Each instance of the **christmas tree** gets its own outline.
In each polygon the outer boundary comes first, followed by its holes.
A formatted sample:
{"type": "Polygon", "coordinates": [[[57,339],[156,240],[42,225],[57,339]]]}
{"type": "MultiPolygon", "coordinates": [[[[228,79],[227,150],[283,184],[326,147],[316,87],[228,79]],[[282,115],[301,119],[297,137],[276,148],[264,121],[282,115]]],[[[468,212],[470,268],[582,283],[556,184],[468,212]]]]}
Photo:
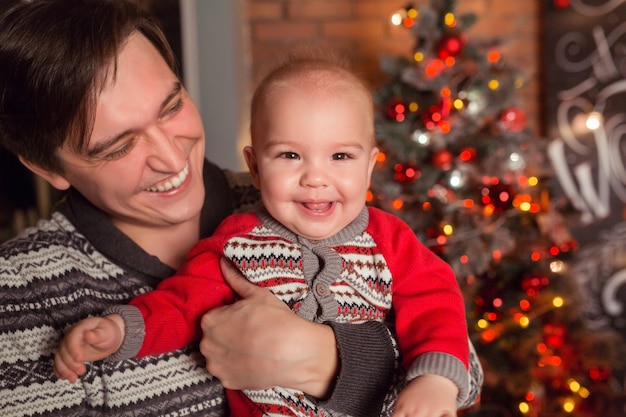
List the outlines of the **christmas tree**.
{"type": "Polygon", "coordinates": [[[475,43],[464,34],[477,18],[474,14],[455,15],[453,0],[434,0],[420,7],[408,6],[391,17],[393,22],[413,32],[415,42],[411,57],[382,57],[382,69],[389,77],[374,94],[377,110],[376,130],[381,150],[368,202],[401,217],[411,226],[421,240],[453,267],[466,298],[468,327],[486,374],[480,402],[462,414],[474,416],[622,416],[609,381],[611,366],[625,352],[614,339],[588,331],[580,318],[577,284],[568,274],[568,258],[578,248],[566,225],[568,203],[555,199],[553,174],[545,155],[546,141],[535,136],[526,127],[526,114],[517,102],[516,94],[525,82],[523,75],[500,55],[498,41],[475,43]]]}

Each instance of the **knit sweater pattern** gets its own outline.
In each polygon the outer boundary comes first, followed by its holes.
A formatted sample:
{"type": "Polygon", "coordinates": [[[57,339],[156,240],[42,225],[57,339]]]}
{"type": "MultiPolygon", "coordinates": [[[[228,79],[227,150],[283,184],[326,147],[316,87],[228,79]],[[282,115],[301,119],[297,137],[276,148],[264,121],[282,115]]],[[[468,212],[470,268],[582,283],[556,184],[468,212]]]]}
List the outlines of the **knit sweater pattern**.
{"type": "Polygon", "coordinates": [[[54,213],[51,220],[40,222],[37,228],[23,234],[4,249],[0,266],[0,336],[0,349],[2,353],[0,389],[0,409],[10,409],[13,416],[25,416],[34,415],[83,417],[101,415],[132,416],[176,416],[183,412],[200,415],[225,416],[223,390],[206,371],[201,357],[190,347],[155,357],[149,357],[114,363],[100,362],[89,365],[87,374],[74,384],[54,378],[52,368],[53,354],[67,325],[100,312],[113,303],[126,303],[134,296],[150,291],[152,287],[143,280],[113,264],[100,253],[59,213],[54,213]],[[157,374],[151,370],[158,361],[160,370],[157,374]],[[180,401],[185,401],[187,405],[180,407],[180,401]]]}
{"type": "MultiPolygon", "coordinates": [[[[14,239],[0,246],[0,416],[61,416],[66,417],[117,416],[123,417],[196,415],[201,416],[227,416],[227,407],[222,386],[206,371],[204,360],[194,345],[161,355],[113,363],[100,361],[88,365],[86,374],[74,385],[53,375],[53,355],[66,329],[79,320],[98,314],[111,305],[126,303],[135,296],[151,291],[159,281],[176,272],[143,251],[111,224],[104,215],[73,189],[49,219],[40,220],[36,226],[23,231],[14,239]],[[96,246],[102,242],[101,251],[96,246]]],[[[213,166],[205,167],[206,180],[220,197],[219,201],[206,205],[211,217],[206,223],[205,235],[211,234],[217,224],[233,210],[232,195],[224,174],[213,166]]]]}

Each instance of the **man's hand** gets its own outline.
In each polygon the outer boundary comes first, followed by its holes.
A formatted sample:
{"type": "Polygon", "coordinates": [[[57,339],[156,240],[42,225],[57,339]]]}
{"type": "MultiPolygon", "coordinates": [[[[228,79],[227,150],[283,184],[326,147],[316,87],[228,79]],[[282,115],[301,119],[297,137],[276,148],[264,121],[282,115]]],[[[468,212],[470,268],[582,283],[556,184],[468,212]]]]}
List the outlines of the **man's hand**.
{"type": "Polygon", "coordinates": [[[207,370],[219,379],[224,387],[231,389],[265,389],[276,386],[298,389],[322,399],[332,387],[338,365],[338,358],[334,333],[330,327],[310,322],[297,316],[281,301],[270,292],[249,282],[226,260],[222,258],[221,265],[224,278],[241,299],[231,305],[214,309],[203,316],[201,323],[203,334],[200,349],[207,361],[207,370]]]}

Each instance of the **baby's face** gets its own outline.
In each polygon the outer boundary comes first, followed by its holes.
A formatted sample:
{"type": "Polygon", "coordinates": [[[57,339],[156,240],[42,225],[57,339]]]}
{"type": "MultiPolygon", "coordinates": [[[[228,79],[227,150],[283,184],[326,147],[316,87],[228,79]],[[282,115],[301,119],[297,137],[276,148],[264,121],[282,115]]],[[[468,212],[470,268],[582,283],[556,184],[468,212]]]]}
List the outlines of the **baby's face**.
{"type": "Polygon", "coordinates": [[[370,102],[361,94],[340,89],[330,93],[298,89],[284,89],[270,99],[266,110],[267,130],[259,137],[255,138],[254,147],[246,149],[246,156],[257,186],[261,189],[263,203],[272,216],[294,232],[311,240],[320,240],[332,236],[352,222],[363,208],[378,150],[374,147],[373,130],[373,111],[370,102]]]}

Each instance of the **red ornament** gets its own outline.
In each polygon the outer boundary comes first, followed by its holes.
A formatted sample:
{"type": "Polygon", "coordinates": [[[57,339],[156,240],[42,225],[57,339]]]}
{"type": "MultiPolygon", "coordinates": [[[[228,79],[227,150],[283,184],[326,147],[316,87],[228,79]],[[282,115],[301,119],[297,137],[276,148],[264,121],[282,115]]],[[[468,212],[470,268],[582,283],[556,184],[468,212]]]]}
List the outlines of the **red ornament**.
{"type": "Polygon", "coordinates": [[[589,370],[589,375],[592,380],[596,382],[598,382],[607,381],[611,376],[611,370],[607,368],[599,366],[595,366],[590,369],[589,370]]]}
{"type": "Polygon", "coordinates": [[[498,288],[491,285],[489,285],[482,288],[476,297],[475,308],[476,315],[485,318],[490,321],[494,322],[503,316],[502,304],[502,296],[498,288]]]}
{"type": "Polygon", "coordinates": [[[550,281],[548,277],[542,274],[528,274],[523,278],[522,283],[522,289],[525,290],[528,296],[532,296],[536,295],[543,289],[549,285],[550,281]]]}
{"type": "Polygon", "coordinates": [[[506,109],[500,114],[499,121],[500,126],[504,129],[513,132],[520,132],[524,127],[526,123],[526,115],[524,111],[519,108],[515,107],[510,108],[506,109]]]}
{"type": "Polygon", "coordinates": [[[570,4],[570,0],[553,0],[553,3],[556,8],[565,8],[569,6],[570,4]]]}
{"type": "Polygon", "coordinates": [[[433,165],[443,171],[447,171],[451,169],[453,162],[454,157],[450,151],[444,149],[434,153],[432,157],[432,161],[433,165]]]}
{"type": "Polygon", "coordinates": [[[409,184],[415,182],[421,175],[421,171],[413,164],[401,164],[399,163],[394,166],[394,179],[399,182],[409,184]]]}
{"type": "Polygon", "coordinates": [[[547,324],[543,326],[544,339],[547,345],[551,347],[556,348],[563,346],[565,339],[567,333],[565,327],[561,325],[547,324]]]}
{"type": "Polygon", "coordinates": [[[404,121],[406,117],[407,106],[403,99],[399,98],[394,98],[388,102],[387,107],[387,113],[388,117],[398,122],[404,121]]]}
{"type": "Polygon", "coordinates": [[[424,123],[427,129],[432,130],[441,125],[446,121],[450,114],[451,110],[451,100],[447,98],[442,99],[436,104],[430,106],[427,111],[424,112],[422,116],[424,123]]]}
{"type": "Polygon", "coordinates": [[[456,35],[446,35],[441,38],[437,44],[436,49],[437,54],[440,59],[444,60],[449,57],[454,57],[459,55],[462,53],[464,44],[462,36],[456,35]]]}
{"type": "Polygon", "coordinates": [[[506,184],[498,183],[481,189],[482,201],[483,205],[493,205],[495,213],[501,213],[512,207],[512,203],[514,198],[512,187],[506,184]]]}
{"type": "Polygon", "coordinates": [[[468,148],[464,148],[459,155],[459,157],[462,161],[467,162],[474,160],[476,156],[476,149],[469,147],[468,148]]]}

